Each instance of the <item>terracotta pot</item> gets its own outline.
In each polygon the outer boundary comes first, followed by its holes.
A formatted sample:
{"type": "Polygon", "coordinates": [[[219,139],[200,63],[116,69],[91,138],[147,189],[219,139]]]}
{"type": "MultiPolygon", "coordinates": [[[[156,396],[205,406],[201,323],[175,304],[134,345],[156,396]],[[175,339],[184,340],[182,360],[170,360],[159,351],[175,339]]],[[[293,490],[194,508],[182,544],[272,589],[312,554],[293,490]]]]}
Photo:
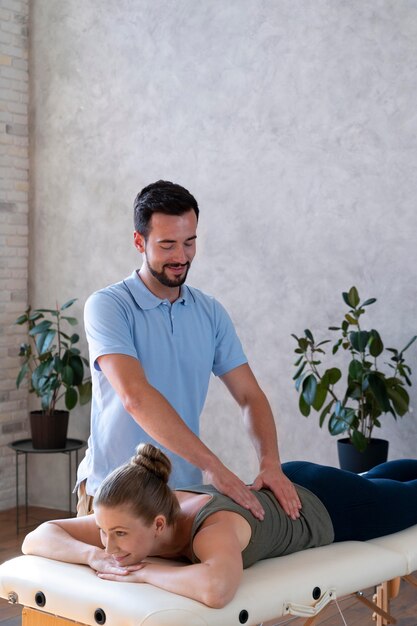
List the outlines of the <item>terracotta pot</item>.
{"type": "Polygon", "coordinates": [[[42,411],[30,411],[30,422],[32,443],[35,449],[61,449],[65,447],[67,436],[69,416],[69,411],[57,410],[51,415],[44,414],[42,411]]]}
{"type": "Polygon", "coordinates": [[[386,461],[388,456],[389,441],[376,438],[371,439],[365,451],[360,453],[353,445],[348,438],[342,438],[337,441],[338,452],[340,468],[346,470],[357,473],[365,472],[374,467],[386,461]]]}

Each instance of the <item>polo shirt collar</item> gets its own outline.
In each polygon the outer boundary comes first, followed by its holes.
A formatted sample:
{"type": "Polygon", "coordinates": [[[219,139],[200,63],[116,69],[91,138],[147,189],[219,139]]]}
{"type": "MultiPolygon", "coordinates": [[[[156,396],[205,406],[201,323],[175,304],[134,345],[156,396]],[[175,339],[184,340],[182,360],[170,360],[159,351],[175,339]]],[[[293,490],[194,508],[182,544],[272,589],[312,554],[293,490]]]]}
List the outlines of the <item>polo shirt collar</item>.
{"type": "MultiPolygon", "coordinates": [[[[127,289],[128,289],[135,301],[141,309],[147,310],[155,308],[167,301],[157,297],[148,289],[139,276],[135,269],[130,276],[123,281],[127,289]]],[[[184,284],[181,288],[181,293],[180,298],[175,302],[179,302],[185,305],[189,303],[190,297],[189,289],[184,284]]]]}

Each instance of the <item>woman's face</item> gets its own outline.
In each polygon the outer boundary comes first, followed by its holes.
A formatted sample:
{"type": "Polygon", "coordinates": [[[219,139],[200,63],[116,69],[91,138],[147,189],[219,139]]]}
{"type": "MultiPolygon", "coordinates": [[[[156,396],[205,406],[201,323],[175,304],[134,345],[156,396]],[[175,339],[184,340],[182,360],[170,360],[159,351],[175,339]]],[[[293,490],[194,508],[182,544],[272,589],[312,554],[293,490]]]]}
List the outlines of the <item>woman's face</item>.
{"type": "Polygon", "coordinates": [[[137,564],[152,554],[157,532],[156,524],[154,522],[149,526],[131,512],[131,508],[127,506],[118,506],[117,508],[100,505],[95,507],[95,517],[97,525],[100,531],[100,537],[106,552],[112,556],[120,567],[137,564]]]}

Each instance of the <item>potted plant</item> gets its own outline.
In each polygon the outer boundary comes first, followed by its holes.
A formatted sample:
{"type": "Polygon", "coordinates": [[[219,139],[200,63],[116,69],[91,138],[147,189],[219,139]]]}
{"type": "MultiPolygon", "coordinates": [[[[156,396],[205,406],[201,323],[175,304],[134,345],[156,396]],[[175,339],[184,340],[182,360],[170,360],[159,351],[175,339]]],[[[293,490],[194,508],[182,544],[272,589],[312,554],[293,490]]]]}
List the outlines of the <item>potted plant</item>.
{"type": "Polygon", "coordinates": [[[303,416],[309,416],[312,409],[320,413],[319,422],[321,428],[328,417],[328,431],[333,435],[348,434],[348,438],[338,441],[339,459],[342,467],[356,471],[364,471],[387,459],[388,443],[372,437],[374,429],[381,426],[380,417],[388,412],[395,418],[404,416],[409,410],[409,396],[405,386],[411,386],[411,368],[405,363],[404,354],[415,340],[417,336],[412,337],[402,350],[386,348],[390,358],[388,363],[383,362],[384,346],[380,335],[376,329],[365,330],[362,326],[362,317],[369,306],[376,302],[375,297],[361,302],[357,288],[353,287],[342,295],[348,310],[339,326],[332,326],[328,329],[338,333],[332,348],[332,357],[342,349],[347,353],[342,361],[346,370],[343,381],[341,368],[329,366],[329,358],[325,354],[324,345],[332,342],[329,338],[316,342],[312,332],[307,328],[302,337],[292,335],[298,344],[295,350],[298,357],[295,363],[297,370],[293,377],[299,396],[299,409],[303,416]],[[354,459],[350,465],[346,467],[345,448],[352,451],[354,459]],[[382,447],[382,457],[368,460],[367,456],[382,447]],[[323,365],[324,358],[328,362],[323,365]],[[385,371],[381,366],[386,365],[385,371]]]}
{"type": "Polygon", "coordinates": [[[85,377],[85,367],[89,366],[88,361],[80,354],[80,350],[75,347],[79,340],[79,335],[75,333],[69,334],[63,330],[70,326],[75,326],[79,323],[76,318],[63,314],[77,299],[73,299],[54,309],[33,309],[29,306],[24,314],[20,315],[15,323],[21,325],[26,325],[28,330],[28,342],[21,344],[19,354],[22,359],[22,365],[16,380],[16,386],[19,387],[23,380],[28,379],[30,393],[34,393],[41,400],[41,410],[30,411],[30,422],[33,446],[38,449],[57,449],[65,447],[68,425],[69,413],[79,402],[82,406],[91,400],[91,379],[85,377]],[[57,409],[61,398],[64,402],[66,410],[57,409]]]}

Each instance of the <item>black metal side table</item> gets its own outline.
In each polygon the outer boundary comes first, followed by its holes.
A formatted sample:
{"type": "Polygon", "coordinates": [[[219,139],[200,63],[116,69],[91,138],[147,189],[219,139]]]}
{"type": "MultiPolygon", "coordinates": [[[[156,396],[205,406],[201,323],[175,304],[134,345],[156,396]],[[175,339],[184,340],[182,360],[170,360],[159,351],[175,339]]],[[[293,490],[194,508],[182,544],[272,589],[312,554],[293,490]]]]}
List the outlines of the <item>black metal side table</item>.
{"type": "Polygon", "coordinates": [[[72,505],[71,501],[73,480],[72,477],[72,465],[71,458],[73,453],[75,453],[75,473],[78,466],[78,451],[86,445],[85,441],[77,439],[67,439],[65,447],[57,449],[35,449],[31,439],[23,439],[8,444],[8,447],[14,450],[16,454],[15,460],[16,462],[16,531],[18,534],[20,529],[19,520],[19,456],[24,455],[25,459],[24,467],[25,475],[25,506],[26,526],[28,522],[28,482],[27,459],[29,454],[50,454],[63,453],[67,455],[69,460],[69,499],[68,512],[70,517],[72,514],[72,505]]]}

